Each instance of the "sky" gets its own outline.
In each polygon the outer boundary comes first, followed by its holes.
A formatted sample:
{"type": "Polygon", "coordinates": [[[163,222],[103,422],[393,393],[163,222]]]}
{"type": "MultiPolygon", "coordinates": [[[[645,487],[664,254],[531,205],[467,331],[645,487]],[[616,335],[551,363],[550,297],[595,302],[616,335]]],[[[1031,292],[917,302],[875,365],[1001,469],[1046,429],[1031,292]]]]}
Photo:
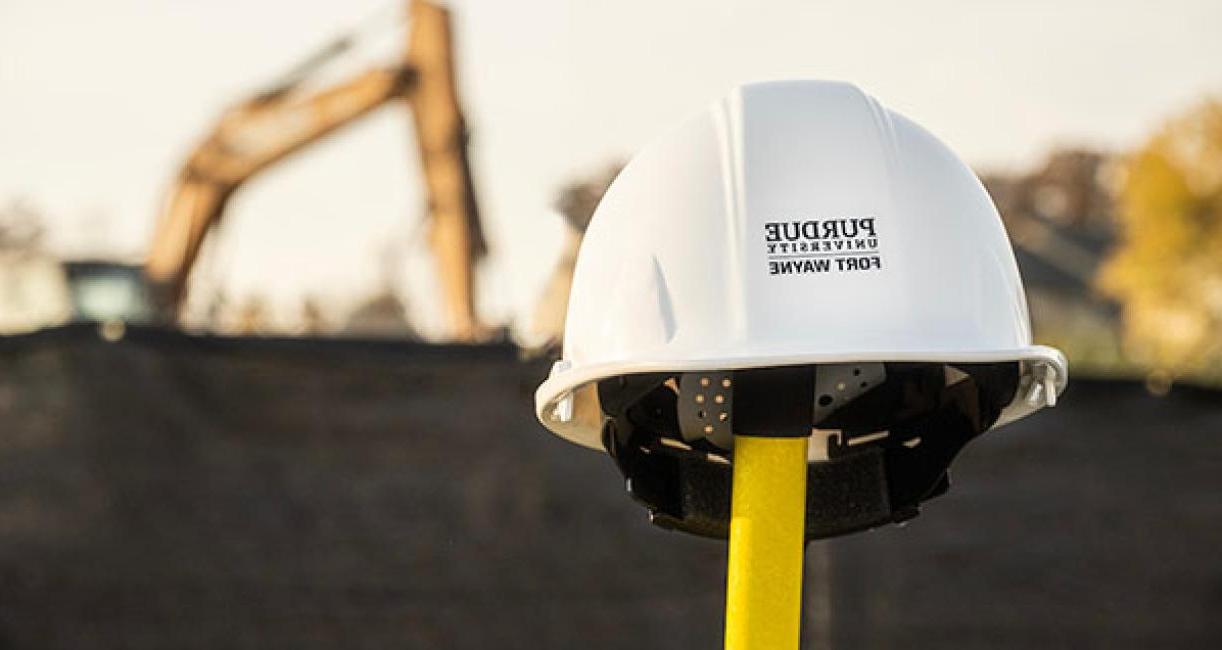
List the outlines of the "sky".
{"type": "MultiPolygon", "coordinates": [[[[661,132],[743,82],[784,78],[849,80],[936,133],[977,169],[1014,169],[1035,163],[1054,145],[1085,145],[1120,150],[1134,146],[1164,119],[1208,95],[1222,96],[1222,1],[1075,0],[878,2],[860,1],[453,0],[462,97],[472,132],[473,166],[492,253],[479,277],[480,309],[491,322],[520,322],[528,316],[559,251],[563,226],[551,206],[560,185],[626,158],[661,132]]],[[[400,2],[293,0],[0,0],[0,204],[22,198],[46,215],[49,247],[58,254],[140,260],[165,193],[184,157],[225,107],[247,96],[340,33],[361,25],[362,47],[325,77],[334,80],[387,60],[400,45],[400,2]]],[[[291,318],[308,294],[342,311],[388,282],[404,295],[422,331],[440,336],[443,329],[430,263],[423,254],[422,193],[407,116],[388,106],[254,179],[237,194],[218,233],[209,241],[192,285],[197,301],[221,289],[233,300],[263,294],[281,318],[291,318]]]]}

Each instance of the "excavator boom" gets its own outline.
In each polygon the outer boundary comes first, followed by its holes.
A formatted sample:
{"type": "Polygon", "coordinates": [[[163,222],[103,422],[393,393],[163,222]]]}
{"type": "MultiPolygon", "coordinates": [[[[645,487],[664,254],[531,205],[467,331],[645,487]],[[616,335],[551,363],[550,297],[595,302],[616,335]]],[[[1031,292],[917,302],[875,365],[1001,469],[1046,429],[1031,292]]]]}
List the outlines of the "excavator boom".
{"type": "Polygon", "coordinates": [[[290,81],[230,109],[188,158],[178,176],[161,215],[145,265],[145,273],[160,320],[176,322],[186,293],[189,277],[207,234],[222,218],[228,200],[241,185],[261,171],[390,101],[403,100],[411,109],[428,201],[431,248],[437,264],[453,340],[478,340],[484,332],[475,315],[473,267],[485,250],[466,145],[466,131],[456,87],[449,11],[425,0],[409,1],[410,29],[408,43],[397,66],[373,70],[309,95],[297,90],[304,74],[295,71],[290,81]]]}

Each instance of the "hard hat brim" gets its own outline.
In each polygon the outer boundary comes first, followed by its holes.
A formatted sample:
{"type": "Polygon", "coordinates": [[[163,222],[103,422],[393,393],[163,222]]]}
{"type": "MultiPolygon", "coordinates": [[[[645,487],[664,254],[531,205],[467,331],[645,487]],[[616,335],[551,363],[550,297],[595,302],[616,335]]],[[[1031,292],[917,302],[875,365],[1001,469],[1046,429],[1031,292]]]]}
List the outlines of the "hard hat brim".
{"type": "Polygon", "coordinates": [[[844,352],[641,362],[611,362],[572,367],[563,361],[556,363],[549,377],[540,385],[535,394],[536,415],[541,423],[558,436],[591,449],[603,450],[601,439],[602,416],[597,403],[596,383],[601,380],[620,376],[649,373],[675,373],[837,363],[880,362],[976,363],[1021,362],[1023,375],[1018,393],[1013,401],[1002,413],[994,427],[1019,419],[1041,408],[1045,402],[1030,399],[1028,388],[1039,383],[1037,375],[1039,369],[1050,372],[1056,395],[1064,392],[1068,379],[1068,361],[1059,350],[1047,346],[1033,345],[1018,349],[979,351],[873,351],[854,353],[844,352]]]}

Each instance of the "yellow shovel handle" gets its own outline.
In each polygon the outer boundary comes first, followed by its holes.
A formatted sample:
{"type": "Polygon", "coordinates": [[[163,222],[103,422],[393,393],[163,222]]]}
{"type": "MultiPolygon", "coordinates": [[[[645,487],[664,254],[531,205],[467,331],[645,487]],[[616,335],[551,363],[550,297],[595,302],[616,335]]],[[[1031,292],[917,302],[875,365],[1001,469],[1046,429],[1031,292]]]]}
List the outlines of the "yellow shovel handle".
{"type": "Polygon", "coordinates": [[[808,438],[776,438],[735,436],[726,609],[725,646],[726,650],[797,650],[799,646],[803,568],[808,438]]]}

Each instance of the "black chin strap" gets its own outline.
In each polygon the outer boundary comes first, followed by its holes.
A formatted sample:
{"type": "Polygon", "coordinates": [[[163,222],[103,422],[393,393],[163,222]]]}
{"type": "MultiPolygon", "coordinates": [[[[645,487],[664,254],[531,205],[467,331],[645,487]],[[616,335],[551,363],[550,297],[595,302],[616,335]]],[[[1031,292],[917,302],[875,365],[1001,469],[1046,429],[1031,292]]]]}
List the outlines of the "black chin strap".
{"type": "MultiPolygon", "coordinates": [[[[941,390],[936,409],[891,428],[887,441],[853,445],[847,435],[829,442],[829,460],[809,463],[806,514],[806,540],[836,536],[910,519],[918,514],[921,502],[945,493],[949,486],[948,467],[965,444],[996,421],[997,409],[981,403],[981,390],[976,381],[967,380],[941,390]]],[[[662,441],[673,424],[662,415],[673,408],[673,393],[662,391],[646,392],[644,387],[657,381],[642,377],[640,388],[622,395],[638,404],[635,413],[623,403],[610,405],[612,415],[604,425],[603,442],[625,478],[629,494],[649,510],[651,521],[659,526],[711,538],[727,538],[729,532],[732,468],[724,453],[698,443],[687,448],[662,441]]],[[[774,411],[761,411],[760,419],[740,425],[745,429],[759,428],[762,436],[778,422],[774,411]]],[[[750,383],[736,376],[736,428],[745,414],[741,405],[752,403],[742,398],[750,383]]],[[[782,385],[805,387],[805,383],[775,376],[778,389],[782,385]]],[[[797,394],[781,396],[790,404],[799,398],[797,394]]]]}

